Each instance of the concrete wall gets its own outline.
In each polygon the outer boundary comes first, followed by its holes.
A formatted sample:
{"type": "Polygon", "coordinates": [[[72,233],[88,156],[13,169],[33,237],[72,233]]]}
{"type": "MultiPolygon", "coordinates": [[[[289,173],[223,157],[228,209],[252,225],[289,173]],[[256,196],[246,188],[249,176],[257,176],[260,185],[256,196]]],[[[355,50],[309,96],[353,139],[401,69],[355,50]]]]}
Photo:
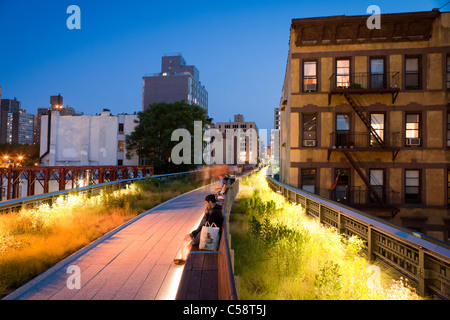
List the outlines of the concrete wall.
{"type": "MultiPolygon", "coordinates": [[[[121,115],[124,125],[124,134],[119,134],[119,116],[111,116],[109,112],[103,112],[98,116],[85,115],[79,116],[60,116],[58,112],[53,111],[51,117],[51,138],[48,153],[43,157],[42,161],[43,165],[52,166],[89,166],[118,165],[118,159],[121,158],[124,165],[138,165],[138,158],[135,154],[131,160],[128,160],[123,156],[127,153],[125,147],[122,152],[118,151],[118,143],[119,139],[124,141],[124,136],[132,132],[136,124],[133,120],[137,119],[137,115],[121,115]]],[[[48,135],[48,115],[43,115],[41,123],[41,132],[40,155],[42,157],[46,153],[48,144],[47,133],[48,135]]]]}

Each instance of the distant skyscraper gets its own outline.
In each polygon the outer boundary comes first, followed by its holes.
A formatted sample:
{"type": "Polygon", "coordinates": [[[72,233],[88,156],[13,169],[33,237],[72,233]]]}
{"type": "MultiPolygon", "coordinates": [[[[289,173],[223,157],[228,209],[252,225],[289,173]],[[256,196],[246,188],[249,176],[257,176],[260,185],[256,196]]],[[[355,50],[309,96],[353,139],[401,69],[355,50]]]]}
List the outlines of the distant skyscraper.
{"type": "Polygon", "coordinates": [[[20,109],[19,112],[8,113],[7,136],[6,142],[14,144],[33,144],[34,114],[27,114],[25,109],[20,109]]]}
{"type": "Polygon", "coordinates": [[[143,110],[146,110],[151,104],[160,102],[171,103],[183,100],[187,103],[199,106],[208,112],[208,93],[205,88],[201,83],[199,79],[199,72],[196,67],[187,65],[181,54],[170,56],[162,56],[162,64],[161,73],[157,73],[150,76],[143,76],[143,110]]]}
{"type": "Polygon", "coordinates": [[[275,108],[274,111],[274,129],[280,129],[280,110],[279,108],[275,108]]]}
{"type": "Polygon", "coordinates": [[[15,97],[13,100],[9,99],[1,99],[1,116],[0,143],[21,144],[33,144],[33,132],[34,122],[33,124],[34,115],[26,113],[26,110],[20,108],[20,102],[15,97]]]}
{"type": "MultiPolygon", "coordinates": [[[[1,99],[1,103],[0,124],[1,124],[0,131],[0,143],[4,144],[5,143],[11,143],[13,126],[17,129],[18,127],[18,117],[16,116],[14,120],[12,114],[18,114],[20,109],[20,102],[15,97],[13,100],[9,99],[1,99]],[[11,138],[10,140],[8,134],[8,129],[11,130],[10,134],[11,138]]],[[[17,143],[17,141],[14,142],[17,143]]]]}

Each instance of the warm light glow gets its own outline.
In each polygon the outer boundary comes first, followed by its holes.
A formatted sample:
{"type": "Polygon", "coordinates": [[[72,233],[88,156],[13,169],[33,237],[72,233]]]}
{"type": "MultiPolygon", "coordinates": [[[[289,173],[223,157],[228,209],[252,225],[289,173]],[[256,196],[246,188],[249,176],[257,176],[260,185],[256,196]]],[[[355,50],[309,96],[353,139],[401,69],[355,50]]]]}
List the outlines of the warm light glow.
{"type": "Polygon", "coordinates": [[[78,187],[84,187],[85,185],[84,179],[82,178],[79,179],[77,185],[78,183],[78,187]]]}
{"type": "Polygon", "coordinates": [[[177,267],[174,272],[170,281],[169,288],[169,290],[166,297],[163,297],[163,300],[175,300],[179,285],[184,268],[185,267],[177,267]]]}
{"type": "MultiPolygon", "coordinates": [[[[172,276],[172,279],[170,279],[169,284],[169,289],[167,294],[166,297],[163,297],[163,300],[175,300],[181,278],[184,268],[184,266],[180,267],[177,267],[172,276]]],[[[192,230],[196,229],[201,222],[203,218],[203,215],[201,215],[196,223],[192,225],[188,230],[192,230]]],[[[178,254],[178,257],[181,257],[181,247],[178,254]]]]}
{"type": "MultiPolygon", "coordinates": [[[[273,247],[271,254],[264,257],[265,251],[259,246],[247,243],[240,243],[242,254],[236,257],[236,263],[242,263],[242,256],[249,252],[253,255],[264,256],[260,264],[240,274],[241,284],[252,283],[264,283],[266,286],[262,295],[272,294],[297,300],[310,296],[311,288],[315,289],[313,298],[320,299],[361,300],[412,300],[421,299],[406,279],[395,280],[389,271],[380,270],[377,274],[369,270],[377,265],[368,260],[361,254],[364,247],[363,240],[356,236],[348,237],[339,233],[333,228],[325,226],[316,219],[307,216],[302,205],[291,203],[280,194],[272,191],[266,180],[265,174],[267,167],[257,173],[243,179],[239,187],[241,211],[252,210],[252,217],[259,217],[257,221],[265,221],[261,225],[276,242],[281,244],[273,247]],[[278,230],[279,226],[284,226],[293,233],[301,236],[283,239],[282,233],[273,232],[278,230]],[[286,280],[278,281],[281,269],[286,280]],[[252,279],[248,283],[246,279],[252,279]]],[[[244,301],[249,293],[248,287],[241,287],[241,296],[244,301]]],[[[241,236],[248,230],[236,228],[236,233],[241,232],[241,236]]],[[[264,234],[258,231],[263,242],[264,234]]],[[[257,230],[251,227],[248,232],[257,230]]]]}

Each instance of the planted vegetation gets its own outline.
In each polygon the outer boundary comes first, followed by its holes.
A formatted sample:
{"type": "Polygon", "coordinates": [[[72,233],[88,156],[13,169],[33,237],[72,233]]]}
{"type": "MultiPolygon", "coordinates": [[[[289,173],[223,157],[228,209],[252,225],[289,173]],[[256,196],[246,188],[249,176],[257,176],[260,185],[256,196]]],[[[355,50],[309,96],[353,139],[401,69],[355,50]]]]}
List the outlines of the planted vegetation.
{"type": "Polygon", "coordinates": [[[363,253],[363,243],[359,238],[340,235],[336,230],[322,225],[316,220],[307,216],[301,206],[292,204],[285,200],[283,196],[272,191],[266,182],[264,173],[260,172],[243,179],[237,203],[233,208],[230,218],[232,237],[232,245],[235,252],[235,273],[240,276],[240,299],[290,299],[297,300],[336,299],[347,300],[392,299],[407,300],[420,298],[408,284],[407,280],[396,280],[380,265],[374,265],[368,262],[363,253]]]}
{"type": "Polygon", "coordinates": [[[98,196],[88,197],[84,195],[70,195],[66,198],[60,197],[51,205],[46,204],[31,210],[23,209],[19,211],[0,215],[0,297],[30,280],[61,260],[97,238],[151,208],[180,194],[199,187],[203,184],[201,180],[194,180],[190,177],[165,180],[148,179],[134,183],[127,188],[110,193],[102,193],[98,196]]]}

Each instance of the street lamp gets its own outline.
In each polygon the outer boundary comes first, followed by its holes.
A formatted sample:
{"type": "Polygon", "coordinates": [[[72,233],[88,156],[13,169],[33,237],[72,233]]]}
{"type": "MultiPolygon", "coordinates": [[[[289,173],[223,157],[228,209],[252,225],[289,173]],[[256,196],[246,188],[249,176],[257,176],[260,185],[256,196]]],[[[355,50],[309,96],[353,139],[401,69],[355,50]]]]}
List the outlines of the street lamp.
{"type": "Polygon", "coordinates": [[[9,162],[8,159],[9,161],[9,157],[8,155],[4,155],[3,158],[3,166],[6,167],[7,167],[7,163],[9,162]]]}
{"type": "MultiPolygon", "coordinates": [[[[20,166],[20,162],[23,160],[23,156],[21,155],[17,157],[19,166],[20,166]]],[[[14,161],[14,167],[16,167],[16,161],[14,161]]]]}

